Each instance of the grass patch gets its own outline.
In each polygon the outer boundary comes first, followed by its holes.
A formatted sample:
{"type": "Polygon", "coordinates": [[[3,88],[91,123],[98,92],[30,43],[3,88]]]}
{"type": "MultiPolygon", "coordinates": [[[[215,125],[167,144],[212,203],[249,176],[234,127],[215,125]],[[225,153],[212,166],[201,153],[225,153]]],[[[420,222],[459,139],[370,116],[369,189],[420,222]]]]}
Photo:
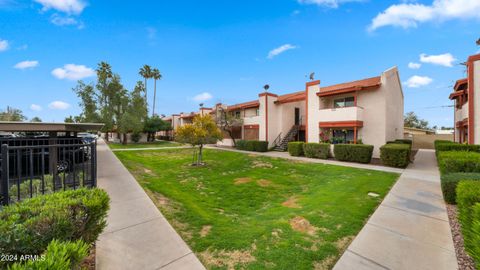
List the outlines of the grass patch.
{"type": "Polygon", "coordinates": [[[183,145],[175,142],[167,141],[154,141],[156,142],[138,143],[129,143],[125,145],[120,143],[108,143],[108,146],[112,149],[122,149],[141,148],[162,147],[172,147],[181,146],[183,145]]]}
{"type": "Polygon", "coordinates": [[[294,269],[331,268],[400,175],[391,173],[320,164],[305,163],[232,152],[206,149],[204,159],[207,165],[203,167],[190,167],[192,149],[170,149],[159,151],[114,152],[133,174],[162,212],[202,261],[208,269],[294,269]],[[369,192],[379,193],[378,197],[367,196],[369,192]]]}

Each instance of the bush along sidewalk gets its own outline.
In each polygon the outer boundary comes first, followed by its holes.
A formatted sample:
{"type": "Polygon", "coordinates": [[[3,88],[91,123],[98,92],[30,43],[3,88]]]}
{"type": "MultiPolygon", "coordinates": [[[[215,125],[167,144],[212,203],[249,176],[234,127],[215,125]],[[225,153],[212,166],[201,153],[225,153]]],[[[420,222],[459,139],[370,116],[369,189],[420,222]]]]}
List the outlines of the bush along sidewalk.
{"type": "Polygon", "coordinates": [[[464,180],[469,180],[480,181],[480,173],[466,173],[461,172],[457,173],[453,173],[443,174],[441,177],[441,186],[444,199],[447,203],[452,204],[456,204],[456,189],[459,183],[464,180]]]}
{"type": "Polygon", "coordinates": [[[380,147],[380,157],[381,161],[384,165],[389,166],[403,168],[407,167],[410,162],[411,148],[411,144],[400,144],[394,143],[396,144],[387,144],[380,147]]]}
{"type": "Polygon", "coordinates": [[[237,140],[236,143],[236,149],[241,150],[248,151],[263,152],[267,152],[268,150],[268,141],[264,141],[246,140],[237,140]]]}
{"type": "Polygon", "coordinates": [[[462,181],[458,184],[457,191],[457,200],[459,215],[459,220],[461,224],[462,232],[464,240],[465,249],[473,259],[477,265],[477,270],[480,265],[480,181],[462,181]]]}
{"type": "MultiPolygon", "coordinates": [[[[78,189],[39,196],[3,208],[0,214],[0,253],[21,256],[27,254],[38,255],[43,254],[54,239],[63,242],[75,241],[80,240],[89,246],[96,241],[99,235],[106,226],[106,219],[109,206],[109,198],[105,191],[98,189],[78,189]]],[[[4,268],[6,262],[0,262],[0,268],[4,268]]]]}
{"type": "Polygon", "coordinates": [[[438,163],[440,171],[443,174],[458,172],[480,172],[480,153],[473,152],[459,151],[447,151],[445,152],[440,152],[438,155],[438,163]]]}
{"type": "Polygon", "coordinates": [[[291,156],[303,156],[304,154],[304,144],[306,143],[297,141],[295,142],[289,142],[288,145],[288,151],[291,156]]]}
{"type": "Polygon", "coordinates": [[[371,161],[374,147],[373,145],[359,144],[336,144],[334,147],[334,155],[336,160],[342,161],[346,161],[362,163],[370,163],[371,161]]]}
{"type": "Polygon", "coordinates": [[[328,143],[305,143],[303,146],[303,151],[305,156],[311,158],[327,159],[330,155],[330,144],[328,143]]]}

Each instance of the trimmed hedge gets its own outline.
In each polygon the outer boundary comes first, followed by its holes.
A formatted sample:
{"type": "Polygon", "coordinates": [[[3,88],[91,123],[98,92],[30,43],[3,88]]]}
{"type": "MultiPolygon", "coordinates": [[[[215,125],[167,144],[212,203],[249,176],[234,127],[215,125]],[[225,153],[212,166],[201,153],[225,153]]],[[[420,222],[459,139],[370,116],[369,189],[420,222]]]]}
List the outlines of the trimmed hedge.
{"type": "Polygon", "coordinates": [[[330,149],[330,144],[328,143],[305,143],[303,146],[304,153],[306,157],[313,158],[327,159],[329,155],[330,149]]]}
{"type": "Polygon", "coordinates": [[[436,148],[437,154],[438,152],[451,151],[461,151],[476,152],[480,152],[480,145],[466,144],[461,144],[455,143],[449,142],[451,143],[443,143],[437,144],[435,150],[436,148]]]}
{"type": "Polygon", "coordinates": [[[374,147],[373,145],[359,144],[336,144],[334,147],[334,153],[335,159],[342,161],[347,161],[363,163],[370,163],[374,147]]]}
{"type": "Polygon", "coordinates": [[[480,172],[480,153],[460,151],[448,151],[444,152],[438,152],[438,162],[441,174],[444,174],[458,172],[480,172]]]}
{"type": "Polygon", "coordinates": [[[268,150],[268,141],[245,140],[237,140],[236,143],[236,149],[241,150],[250,151],[263,152],[267,152],[268,150]]]}
{"type": "Polygon", "coordinates": [[[395,143],[402,144],[406,144],[410,145],[410,147],[412,146],[413,142],[411,139],[397,139],[396,138],[395,143]]]}
{"type": "Polygon", "coordinates": [[[457,191],[458,217],[460,222],[466,250],[478,265],[480,264],[480,181],[462,181],[458,184],[457,191]]]}
{"type": "Polygon", "coordinates": [[[53,239],[61,241],[72,241],[81,240],[88,244],[93,243],[106,226],[106,218],[109,207],[109,197],[105,191],[98,189],[78,189],[45,195],[26,200],[19,203],[4,207],[0,214],[0,253],[3,254],[19,255],[24,254],[42,254],[53,239]]]}
{"type": "Polygon", "coordinates": [[[235,148],[239,150],[245,150],[246,148],[246,140],[236,140],[235,143],[235,148]]]}
{"type": "Polygon", "coordinates": [[[305,143],[297,141],[298,142],[289,142],[288,145],[288,151],[291,156],[303,156],[304,154],[304,147],[303,147],[305,143]]]}
{"type": "Polygon", "coordinates": [[[452,173],[446,174],[441,176],[441,185],[442,191],[444,198],[445,201],[450,204],[456,204],[456,189],[459,182],[463,180],[473,180],[480,181],[480,173],[465,173],[461,172],[459,173],[452,173]]]}
{"type": "Polygon", "coordinates": [[[57,240],[53,240],[48,246],[45,253],[42,255],[44,259],[34,260],[28,260],[23,263],[17,262],[7,268],[10,270],[25,270],[62,269],[78,269],[83,260],[88,256],[89,245],[80,240],[73,242],[61,242],[57,240]]]}
{"type": "Polygon", "coordinates": [[[411,145],[407,144],[387,144],[380,147],[380,157],[383,164],[389,166],[403,168],[407,167],[410,162],[411,149],[411,145]]]}

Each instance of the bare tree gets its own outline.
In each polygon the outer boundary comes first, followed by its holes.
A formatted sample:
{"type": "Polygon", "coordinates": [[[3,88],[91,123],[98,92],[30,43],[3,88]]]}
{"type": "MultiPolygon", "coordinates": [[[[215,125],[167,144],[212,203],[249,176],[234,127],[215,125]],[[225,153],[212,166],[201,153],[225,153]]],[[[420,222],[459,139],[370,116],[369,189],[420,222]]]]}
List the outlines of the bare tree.
{"type": "Polygon", "coordinates": [[[216,112],[216,122],[219,129],[228,134],[231,139],[232,139],[234,146],[236,146],[235,136],[234,135],[235,129],[239,128],[240,127],[241,128],[243,124],[243,119],[236,117],[228,112],[224,107],[220,106],[218,106],[216,112]]]}

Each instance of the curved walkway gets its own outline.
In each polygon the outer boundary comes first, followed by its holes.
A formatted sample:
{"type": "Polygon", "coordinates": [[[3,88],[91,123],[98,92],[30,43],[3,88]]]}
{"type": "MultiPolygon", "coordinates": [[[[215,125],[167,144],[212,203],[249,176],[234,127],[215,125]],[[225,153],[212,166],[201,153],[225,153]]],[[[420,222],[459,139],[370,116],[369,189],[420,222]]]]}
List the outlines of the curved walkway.
{"type": "Polygon", "coordinates": [[[100,237],[96,244],[96,269],[113,269],[117,270],[126,269],[205,269],[197,258],[160,212],[134,178],[112,152],[103,140],[99,140],[97,148],[98,166],[98,187],[104,189],[109,194],[111,201],[107,227],[100,237]]]}
{"type": "Polygon", "coordinates": [[[334,270],[354,269],[358,270],[367,269],[416,269],[449,270],[458,268],[448,217],[440,186],[440,177],[436,162],[434,150],[419,150],[415,159],[415,163],[409,165],[380,205],[334,267],[334,270]]]}

